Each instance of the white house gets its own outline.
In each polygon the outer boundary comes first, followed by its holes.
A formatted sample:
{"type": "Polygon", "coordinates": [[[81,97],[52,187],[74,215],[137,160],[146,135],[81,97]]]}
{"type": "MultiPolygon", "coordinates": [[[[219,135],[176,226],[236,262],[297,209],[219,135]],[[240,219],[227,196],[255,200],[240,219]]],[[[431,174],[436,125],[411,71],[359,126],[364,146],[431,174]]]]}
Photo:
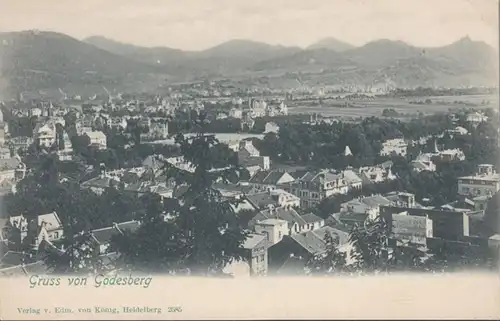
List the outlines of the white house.
{"type": "Polygon", "coordinates": [[[478,166],[477,174],[473,175],[460,177],[458,179],[458,195],[475,196],[491,196],[500,190],[500,174],[496,172],[493,165],[489,164],[483,164],[478,166]]]}
{"type": "Polygon", "coordinates": [[[404,139],[398,138],[400,139],[393,139],[385,141],[382,146],[380,153],[381,156],[389,156],[394,154],[397,155],[401,156],[406,157],[408,144],[407,143],[404,139]]]}
{"type": "Polygon", "coordinates": [[[89,145],[95,146],[99,149],[106,149],[107,147],[107,139],[105,134],[101,131],[88,131],[83,134],[83,135],[89,139],[89,145]]]}

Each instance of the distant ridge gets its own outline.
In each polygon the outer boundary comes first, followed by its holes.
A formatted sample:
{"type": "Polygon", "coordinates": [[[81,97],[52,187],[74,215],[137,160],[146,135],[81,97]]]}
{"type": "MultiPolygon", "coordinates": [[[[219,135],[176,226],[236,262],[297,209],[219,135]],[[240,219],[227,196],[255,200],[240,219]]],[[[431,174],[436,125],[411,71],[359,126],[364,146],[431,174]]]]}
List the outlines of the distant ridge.
{"type": "Polygon", "coordinates": [[[393,86],[479,86],[498,85],[498,53],[488,44],[465,37],[445,46],[428,48],[414,46],[398,41],[384,39],[372,41],[357,48],[329,37],[304,49],[277,45],[241,39],[231,40],[205,50],[197,51],[186,51],[165,47],[148,48],[123,43],[98,36],[90,37],[81,41],[60,33],[39,31],[0,33],[0,52],[2,80],[0,96],[23,91],[46,89],[70,88],[94,90],[105,86],[119,90],[129,88],[136,90],[162,85],[166,80],[184,81],[215,77],[250,77],[259,76],[288,77],[296,73],[309,74],[310,83],[363,85],[386,84],[393,86]]]}
{"type": "Polygon", "coordinates": [[[355,48],[355,46],[350,44],[346,42],[341,41],[331,37],[330,37],[319,40],[318,42],[312,44],[305,49],[311,50],[320,49],[327,49],[339,52],[347,51],[355,48]]]}

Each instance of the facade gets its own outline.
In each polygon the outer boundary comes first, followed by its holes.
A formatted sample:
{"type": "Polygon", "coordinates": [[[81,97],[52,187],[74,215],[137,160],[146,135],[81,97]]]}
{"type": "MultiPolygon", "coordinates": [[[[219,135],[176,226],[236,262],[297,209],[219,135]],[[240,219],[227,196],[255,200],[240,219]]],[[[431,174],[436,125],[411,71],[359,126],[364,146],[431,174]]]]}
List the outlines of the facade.
{"type": "Polygon", "coordinates": [[[89,140],[89,145],[94,146],[95,146],[99,149],[106,149],[107,147],[107,139],[105,134],[101,131],[88,131],[83,134],[83,136],[86,136],[89,140]]]}
{"type": "Polygon", "coordinates": [[[301,199],[301,207],[306,208],[314,207],[324,199],[337,194],[345,194],[352,189],[361,187],[363,181],[352,171],[346,171],[339,173],[335,173],[328,170],[322,170],[324,171],[312,172],[308,172],[298,179],[288,185],[287,190],[301,199]]]}
{"type": "Polygon", "coordinates": [[[382,156],[398,155],[399,156],[406,156],[408,144],[406,143],[404,139],[392,139],[384,142],[381,149],[380,154],[382,156]]]}
{"type": "Polygon", "coordinates": [[[270,158],[267,156],[260,156],[260,152],[253,146],[252,141],[248,140],[245,140],[240,142],[238,153],[238,161],[240,165],[245,166],[258,166],[264,170],[268,170],[270,167],[270,158]]]}
{"type": "Polygon", "coordinates": [[[41,147],[50,147],[55,143],[56,139],[56,129],[55,124],[51,123],[38,123],[33,132],[34,137],[34,141],[41,147]]]}
{"type": "Polygon", "coordinates": [[[264,191],[275,189],[282,186],[285,186],[295,180],[295,178],[286,172],[283,172],[275,170],[266,171],[262,170],[256,172],[250,179],[248,183],[253,186],[259,190],[264,191]]]}
{"type": "Polygon", "coordinates": [[[500,190],[500,175],[495,170],[493,165],[489,164],[483,164],[478,166],[477,172],[475,175],[460,177],[458,179],[458,194],[468,196],[486,196],[490,197],[500,190]]]}
{"type": "Polygon", "coordinates": [[[265,235],[259,234],[250,234],[247,238],[243,244],[243,248],[247,249],[247,256],[246,258],[249,264],[250,268],[250,276],[263,276],[267,275],[268,269],[268,248],[267,239],[265,235]]]}

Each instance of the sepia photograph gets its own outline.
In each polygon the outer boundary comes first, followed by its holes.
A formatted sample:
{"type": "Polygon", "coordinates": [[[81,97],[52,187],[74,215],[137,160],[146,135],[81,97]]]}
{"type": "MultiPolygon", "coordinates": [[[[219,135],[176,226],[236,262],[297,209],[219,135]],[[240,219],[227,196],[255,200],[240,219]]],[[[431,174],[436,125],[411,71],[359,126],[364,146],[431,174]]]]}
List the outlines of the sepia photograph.
{"type": "Polygon", "coordinates": [[[0,0],[0,261],[0,319],[273,319],[404,318],[500,318],[500,195],[499,2],[495,0],[231,0],[0,0]]]}

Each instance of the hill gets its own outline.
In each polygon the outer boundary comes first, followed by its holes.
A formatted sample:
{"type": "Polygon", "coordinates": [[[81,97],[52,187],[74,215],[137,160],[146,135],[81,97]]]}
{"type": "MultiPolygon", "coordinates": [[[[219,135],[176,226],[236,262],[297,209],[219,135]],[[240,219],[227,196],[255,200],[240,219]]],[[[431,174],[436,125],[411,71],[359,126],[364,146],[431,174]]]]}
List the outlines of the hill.
{"type": "Polygon", "coordinates": [[[159,71],[149,66],[123,56],[114,54],[60,33],[48,32],[25,31],[21,32],[0,33],[0,58],[1,64],[0,68],[3,80],[6,84],[3,89],[2,96],[11,96],[24,91],[32,91],[45,89],[94,86],[122,87],[132,83],[140,83],[152,75],[158,75],[159,71]]]}
{"type": "Polygon", "coordinates": [[[331,37],[328,38],[324,38],[313,44],[312,44],[306,48],[307,50],[326,49],[332,50],[334,51],[341,52],[353,49],[356,47],[350,44],[336,39],[331,37]]]}

